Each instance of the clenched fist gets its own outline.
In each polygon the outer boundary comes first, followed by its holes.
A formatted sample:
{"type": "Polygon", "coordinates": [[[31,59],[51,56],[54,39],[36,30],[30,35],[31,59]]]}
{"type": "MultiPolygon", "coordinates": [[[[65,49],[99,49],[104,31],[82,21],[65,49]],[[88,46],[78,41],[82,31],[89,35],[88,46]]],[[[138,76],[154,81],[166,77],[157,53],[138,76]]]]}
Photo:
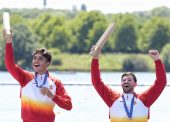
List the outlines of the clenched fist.
{"type": "Polygon", "coordinates": [[[161,58],[160,57],[160,56],[158,51],[156,50],[149,50],[148,55],[155,61],[161,58]]]}

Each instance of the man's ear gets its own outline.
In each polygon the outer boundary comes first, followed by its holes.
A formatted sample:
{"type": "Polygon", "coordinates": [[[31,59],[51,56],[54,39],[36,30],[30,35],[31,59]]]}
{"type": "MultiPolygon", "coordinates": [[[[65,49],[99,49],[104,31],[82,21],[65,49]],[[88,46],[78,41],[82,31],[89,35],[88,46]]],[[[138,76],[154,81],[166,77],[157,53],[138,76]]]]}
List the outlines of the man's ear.
{"type": "Polygon", "coordinates": [[[135,83],[134,86],[135,88],[137,85],[137,83],[135,83]]]}

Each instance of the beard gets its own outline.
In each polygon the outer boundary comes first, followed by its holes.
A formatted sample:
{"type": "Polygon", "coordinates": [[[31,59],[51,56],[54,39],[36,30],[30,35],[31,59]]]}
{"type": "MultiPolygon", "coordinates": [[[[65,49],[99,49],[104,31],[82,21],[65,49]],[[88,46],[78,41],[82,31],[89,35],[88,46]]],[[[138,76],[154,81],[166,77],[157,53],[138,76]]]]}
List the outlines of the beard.
{"type": "Polygon", "coordinates": [[[122,89],[123,87],[123,92],[125,93],[129,93],[133,92],[133,87],[131,86],[127,87],[123,86],[122,89]]]}

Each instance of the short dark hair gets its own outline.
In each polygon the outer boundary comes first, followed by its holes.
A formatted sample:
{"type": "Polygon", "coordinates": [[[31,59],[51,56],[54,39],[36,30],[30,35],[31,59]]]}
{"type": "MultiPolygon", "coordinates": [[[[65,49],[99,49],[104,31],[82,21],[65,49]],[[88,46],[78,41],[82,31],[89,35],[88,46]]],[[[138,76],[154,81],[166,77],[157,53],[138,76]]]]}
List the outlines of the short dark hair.
{"type": "Polygon", "coordinates": [[[122,80],[124,76],[131,75],[132,75],[135,82],[136,84],[137,80],[137,79],[135,75],[133,75],[135,74],[131,72],[127,72],[123,74],[122,73],[121,80],[122,80]]]}
{"type": "Polygon", "coordinates": [[[51,53],[47,50],[43,48],[39,49],[37,49],[33,52],[33,56],[34,56],[38,53],[41,53],[43,57],[44,56],[47,60],[49,62],[51,62],[52,58],[51,53]]]}

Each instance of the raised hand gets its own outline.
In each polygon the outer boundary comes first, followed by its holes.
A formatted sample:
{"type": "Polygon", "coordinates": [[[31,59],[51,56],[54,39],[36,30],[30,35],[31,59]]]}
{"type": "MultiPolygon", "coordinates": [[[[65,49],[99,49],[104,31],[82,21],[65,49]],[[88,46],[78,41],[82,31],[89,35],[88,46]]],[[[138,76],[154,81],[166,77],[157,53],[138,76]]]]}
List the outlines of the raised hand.
{"type": "Polygon", "coordinates": [[[95,46],[93,45],[90,51],[91,56],[95,59],[98,59],[101,53],[101,48],[96,49],[96,51],[95,49],[95,46]],[[94,50],[95,50],[95,52],[96,53],[92,53],[94,50]]]}
{"type": "Polygon", "coordinates": [[[3,29],[3,37],[7,44],[8,43],[12,43],[12,38],[13,34],[11,29],[10,31],[11,33],[9,34],[11,35],[7,34],[7,30],[5,29],[3,29]]]}
{"type": "Polygon", "coordinates": [[[148,55],[155,61],[161,58],[160,57],[160,56],[158,51],[156,50],[149,50],[148,55]]]}

